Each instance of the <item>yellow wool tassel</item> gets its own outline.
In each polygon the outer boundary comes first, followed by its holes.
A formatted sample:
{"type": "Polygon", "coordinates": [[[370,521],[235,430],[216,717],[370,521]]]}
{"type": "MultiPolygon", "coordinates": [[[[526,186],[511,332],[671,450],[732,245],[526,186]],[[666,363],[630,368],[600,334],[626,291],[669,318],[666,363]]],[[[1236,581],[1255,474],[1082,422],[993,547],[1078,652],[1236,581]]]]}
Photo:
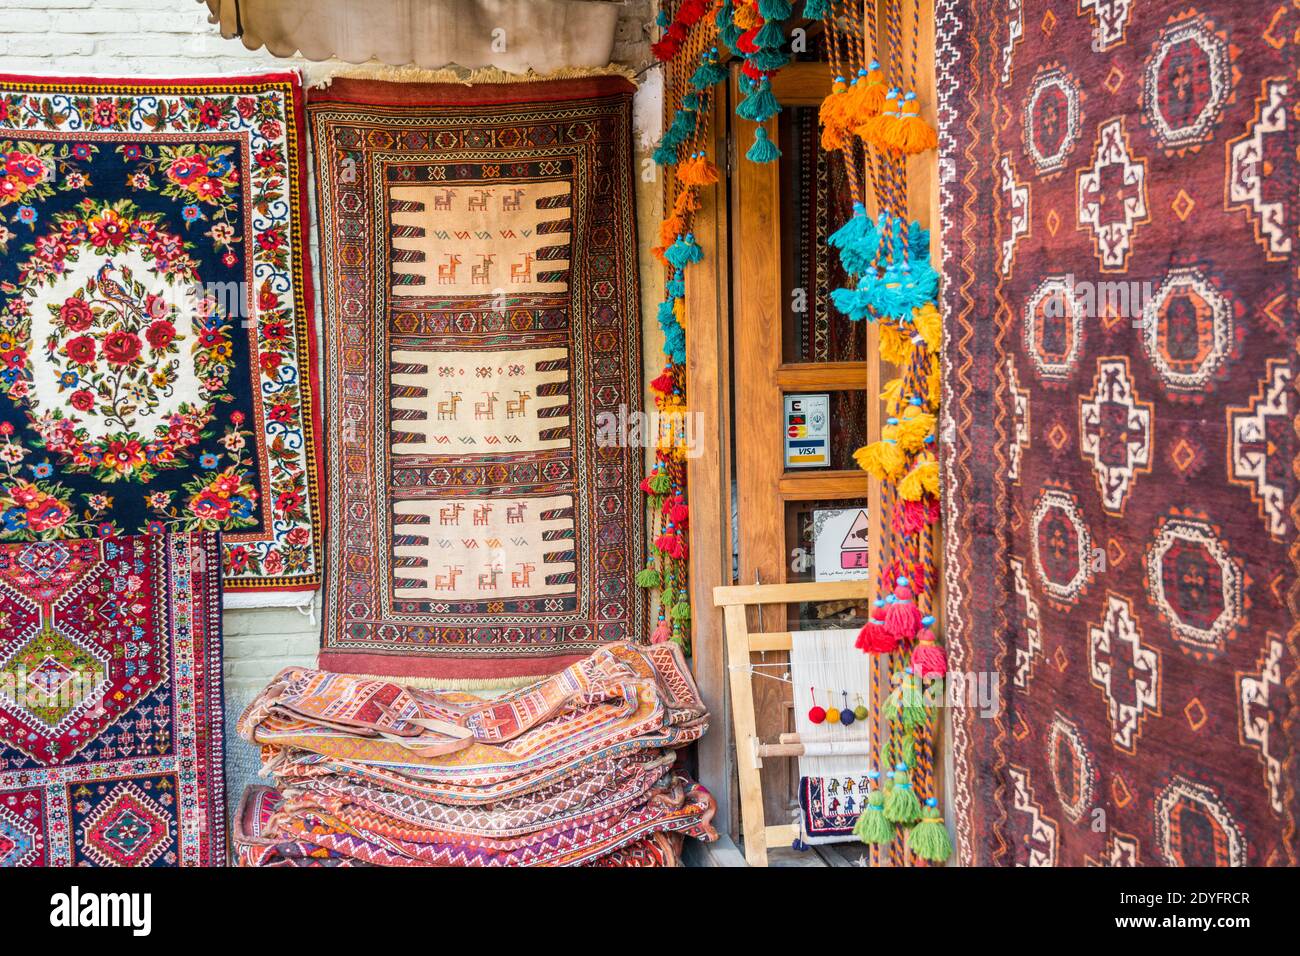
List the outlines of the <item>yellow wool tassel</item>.
{"type": "Polygon", "coordinates": [[[898,447],[906,453],[913,453],[925,448],[925,439],[933,433],[936,421],[935,417],[916,406],[909,406],[904,411],[902,419],[896,429],[896,440],[898,447]]]}
{"type": "Polygon", "coordinates": [[[886,403],[886,413],[892,416],[897,414],[897,409],[902,404],[903,381],[900,377],[892,379],[885,383],[884,389],[880,395],[880,399],[886,403]]]}
{"type": "Polygon", "coordinates": [[[937,355],[941,347],[942,319],[934,304],[929,303],[913,311],[912,324],[923,339],[927,350],[932,354],[937,355]]]}
{"type": "Polygon", "coordinates": [[[938,408],[941,400],[942,388],[939,361],[933,361],[927,379],[927,402],[931,408],[938,408]]]}
{"type": "Polygon", "coordinates": [[[899,111],[898,120],[890,130],[896,147],[907,154],[915,154],[937,148],[937,135],[931,126],[919,115],[921,103],[913,97],[905,100],[899,111]]]}
{"type": "Polygon", "coordinates": [[[858,449],[854,454],[854,459],[862,470],[881,480],[895,481],[905,472],[907,465],[907,457],[893,441],[883,439],[858,449]]]}
{"type": "Polygon", "coordinates": [[[685,330],[686,326],[686,318],[684,302],[684,298],[678,298],[674,300],[673,309],[674,315],[678,324],[685,330]]]}
{"type": "Polygon", "coordinates": [[[939,489],[938,464],[933,454],[927,451],[918,456],[915,465],[897,485],[898,494],[907,501],[918,501],[927,494],[937,497],[939,489]]]}
{"type": "Polygon", "coordinates": [[[879,322],[879,354],[883,360],[895,365],[904,365],[909,362],[912,354],[913,346],[909,336],[896,325],[891,322],[879,322]]]}

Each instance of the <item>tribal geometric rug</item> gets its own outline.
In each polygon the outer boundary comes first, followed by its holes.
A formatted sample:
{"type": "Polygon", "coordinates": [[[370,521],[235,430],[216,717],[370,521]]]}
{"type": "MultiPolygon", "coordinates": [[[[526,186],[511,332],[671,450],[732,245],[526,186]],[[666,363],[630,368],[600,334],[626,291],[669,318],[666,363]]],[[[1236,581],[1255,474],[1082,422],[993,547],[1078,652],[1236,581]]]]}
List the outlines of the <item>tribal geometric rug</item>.
{"type": "Polygon", "coordinates": [[[1298,644],[1300,620],[1296,413],[1296,46],[1300,15],[1292,5],[1201,2],[992,3],[940,0],[937,12],[942,161],[955,173],[941,184],[945,277],[944,487],[947,634],[951,668],[976,682],[996,680],[1000,708],[983,715],[971,696],[953,715],[958,859],[970,865],[1296,865],[1298,644]]]}
{"type": "Polygon", "coordinates": [[[301,86],[295,73],[212,80],[89,80],[0,76],[0,541],[207,530],[224,530],[224,573],[230,604],[284,604],[315,591],[320,581],[319,471],[310,293],[305,226],[305,161],[301,140],[301,86]]]}
{"type": "Polygon", "coordinates": [[[216,532],[197,532],[0,544],[0,866],[220,866],[226,863],[223,763],[220,552],[216,532]]]}
{"type": "Polygon", "coordinates": [[[439,680],[490,680],[552,674],[606,643],[642,639],[645,611],[633,579],[641,550],[640,449],[596,441],[602,425],[640,406],[639,318],[630,141],[631,83],[619,77],[494,85],[406,84],[337,79],[308,106],[315,151],[323,263],[329,417],[329,545],[321,666],[329,670],[439,680]]]}

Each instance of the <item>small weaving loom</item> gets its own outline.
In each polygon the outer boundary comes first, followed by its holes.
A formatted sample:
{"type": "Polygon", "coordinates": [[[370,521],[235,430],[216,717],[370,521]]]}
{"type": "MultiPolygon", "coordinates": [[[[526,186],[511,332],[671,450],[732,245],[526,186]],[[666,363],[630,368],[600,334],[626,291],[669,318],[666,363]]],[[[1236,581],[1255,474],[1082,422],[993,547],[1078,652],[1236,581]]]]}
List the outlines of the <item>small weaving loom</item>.
{"type": "Polygon", "coordinates": [[[851,840],[865,775],[878,748],[878,690],[873,691],[873,659],[852,647],[856,633],[842,630],[750,633],[746,608],[756,605],[828,601],[867,601],[869,585],[862,581],[715,587],[713,603],[724,611],[729,676],[740,789],[741,818],[746,861],[752,866],[767,866],[767,847],[801,839],[809,844],[851,840]],[[792,682],[795,690],[796,734],[782,734],[778,743],[762,743],[756,732],[751,654],[766,651],[791,651],[792,682]],[[764,758],[793,757],[800,758],[800,824],[766,826],[760,772],[764,758]],[[860,693],[866,717],[849,725],[812,722],[809,712],[815,704],[825,711],[842,708],[846,691],[850,710],[856,707],[860,693]],[[820,691],[816,702],[808,698],[810,686],[820,691]]]}
{"type": "Polygon", "coordinates": [[[876,736],[870,706],[869,687],[872,659],[854,646],[857,628],[794,632],[792,636],[790,670],[794,691],[796,736],[791,740],[804,746],[799,760],[800,839],[807,845],[854,841],[853,828],[870,785],[867,775],[876,736]],[[811,715],[822,717],[816,723],[811,715]]]}

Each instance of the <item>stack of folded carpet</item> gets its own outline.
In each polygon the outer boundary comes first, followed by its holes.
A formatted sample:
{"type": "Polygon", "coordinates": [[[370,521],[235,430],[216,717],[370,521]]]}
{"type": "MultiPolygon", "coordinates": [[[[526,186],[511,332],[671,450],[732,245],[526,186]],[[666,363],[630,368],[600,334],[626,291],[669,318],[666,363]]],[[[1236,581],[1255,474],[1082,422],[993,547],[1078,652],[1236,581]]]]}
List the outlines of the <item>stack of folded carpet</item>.
{"type": "Polygon", "coordinates": [[[299,668],[285,669],[240,717],[240,734],[263,747],[264,772],[277,786],[249,788],[236,825],[235,848],[241,866],[373,865],[446,866],[556,865],[677,866],[684,835],[713,841],[714,799],[677,768],[677,751],[704,734],[708,715],[676,645],[611,644],[559,673],[496,698],[407,687],[388,681],[299,668]]]}

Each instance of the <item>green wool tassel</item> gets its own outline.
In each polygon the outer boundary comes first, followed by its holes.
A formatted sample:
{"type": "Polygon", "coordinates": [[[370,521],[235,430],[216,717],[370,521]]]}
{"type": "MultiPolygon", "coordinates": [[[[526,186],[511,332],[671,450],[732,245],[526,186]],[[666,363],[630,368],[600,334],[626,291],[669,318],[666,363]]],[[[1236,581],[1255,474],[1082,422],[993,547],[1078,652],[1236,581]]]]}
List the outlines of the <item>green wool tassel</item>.
{"type": "Polygon", "coordinates": [[[861,812],[852,832],[864,844],[888,844],[894,839],[895,833],[894,825],[886,816],[884,812],[885,796],[878,790],[874,789],[869,792],[866,805],[861,812]]]}
{"type": "Polygon", "coordinates": [[[671,489],[671,479],[665,472],[657,472],[649,479],[648,484],[651,490],[658,495],[664,495],[671,489]]]}
{"type": "Polygon", "coordinates": [[[918,681],[914,674],[908,673],[905,678],[901,689],[901,700],[900,719],[905,727],[912,728],[923,726],[928,722],[928,715],[918,681]]]}
{"type": "Polygon", "coordinates": [[[915,740],[912,734],[908,733],[902,735],[901,744],[897,747],[898,751],[897,760],[910,766],[913,764],[915,755],[915,740]]]}
{"type": "Polygon", "coordinates": [[[763,127],[759,127],[756,132],[755,142],[746,153],[746,158],[754,162],[762,163],[773,162],[781,156],[781,151],[768,137],[766,131],[763,127]]]}
{"type": "Polygon", "coordinates": [[[905,825],[916,822],[921,816],[921,805],[912,787],[905,765],[900,763],[895,770],[893,784],[886,797],[883,813],[888,820],[905,825]]]}
{"type": "Polygon", "coordinates": [[[688,600],[682,600],[672,607],[671,616],[675,621],[688,622],[691,616],[691,608],[688,600]]]}
{"type": "Polygon", "coordinates": [[[916,856],[929,862],[942,863],[950,857],[953,849],[949,835],[933,799],[926,800],[926,806],[921,821],[911,830],[908,840],[908,847],[916,856]]]}
{"type": "Polygon", "coordinates": [[[789,19],[793,13],[793,8],[789,0],[758,0],[758,9],[761,16],[767,21],[777,21],[789,19]]]}
{"type": "Polygon", "coordinates": [[[637,573],[635,581],[639,587],[650,589],[660,588],[662,584],[661,576],[656,568],[648,566],[637,573]]]}

